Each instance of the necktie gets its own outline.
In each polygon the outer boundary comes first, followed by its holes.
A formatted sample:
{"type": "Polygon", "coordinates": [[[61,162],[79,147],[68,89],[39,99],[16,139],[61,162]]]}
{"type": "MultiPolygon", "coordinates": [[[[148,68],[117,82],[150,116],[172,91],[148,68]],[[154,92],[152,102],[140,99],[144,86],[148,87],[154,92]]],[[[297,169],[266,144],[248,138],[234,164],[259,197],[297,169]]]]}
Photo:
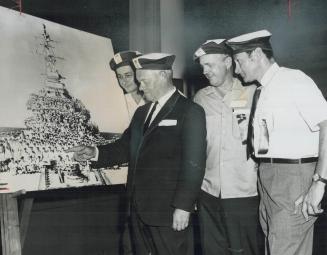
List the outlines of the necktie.
{"type": "Polygon", "coordinates": [[[254,153],[253,138],[254,140],[253,124],[254,117],[258,101],[260,96],[261,90],[262,89],[257,88],[254,94],[252,103],[251,110],[249,117],[248,131],[247,136],[247,157],[249,160],[249,157],[254,153]]]}
{"type": "Polygon", "coordinates": [[[143,130],[143,134],[145,133],[148,128],[150,124],[150,122],[152,118],[154,111],[155,111],[158,104],[158,102],[156,101],[151,110],[144,124],[143,130]]]}

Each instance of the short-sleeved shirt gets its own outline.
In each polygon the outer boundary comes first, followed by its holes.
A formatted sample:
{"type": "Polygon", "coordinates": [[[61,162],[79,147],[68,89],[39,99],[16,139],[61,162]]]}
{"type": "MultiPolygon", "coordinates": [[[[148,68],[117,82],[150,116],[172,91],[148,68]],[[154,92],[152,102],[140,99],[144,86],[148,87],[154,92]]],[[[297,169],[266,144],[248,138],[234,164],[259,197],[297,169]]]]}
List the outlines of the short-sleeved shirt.
{"type": "Polygon", "coordinates": [[[275,62],[264,75],[260,83],[262,84],[260,97],[257,106],[253,123],[254,133],[254,148],[256,157],[283,158],[297,158],[314,157],[318,156],[319,136],[319,123],[327,119],[327,104],[321,92],[316,85],[313,80],[301,71],[297,70],[279,67],[275,62]],[[268,134],[268,152],[264,154],[258,154],[260,140],[263,135],[262,123],[263,119],[266,124],[266,130],[268,134]]]}
{"type": "Polygon", "coordinates": [[[251,159],[247,160],[246,149],[246,141],[248,125],[248,121],[251,107],[253,94],[255,90],[255,86],[243,87],[238,79],[233,79],[233,84],[232,89],[223,96],[219,93],[215,87],[209,86],[202,89],[195,95],[194,101],[203,107],[206,115],[207,133],[207,156],[205,176],[202,185],[202,190],[214,196],[224,198],[236,198],[257,196],[257,168],[255,162],[251,159]]]}

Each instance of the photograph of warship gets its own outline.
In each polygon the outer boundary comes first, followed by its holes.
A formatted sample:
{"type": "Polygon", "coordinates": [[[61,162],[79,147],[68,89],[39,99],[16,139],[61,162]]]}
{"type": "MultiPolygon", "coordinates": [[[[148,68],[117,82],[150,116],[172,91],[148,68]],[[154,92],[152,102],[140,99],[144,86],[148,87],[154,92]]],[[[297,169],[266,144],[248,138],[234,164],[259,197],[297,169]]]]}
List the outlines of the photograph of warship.
{"type": "Polygon", "coordinates": [[[74,98],[69,92],[69,85],[65,83],[65,75],[57,66],[58,61],[65,61],[65,57],[57,56],[55,47],[59,42],[54,40],[49,33],[45,24],[42,24],[42,31],[39,37],[39,47],[35,50],[44,64],[44,73],[40,74],[44,77],[44,86],[36,93],[31,93],[27,101],[26,106],[30,116],[24,120],[25,128],[0,128],[0,192],[12,192],[19,189],[32,190],[40,190],[110,184],[109,180],[101,169],[91,169],[89,163],[81,164],[74,161],[71,154],[64,153],[66,149],[80,144],[89,145],[101,145],[112,142],[117,139],[119,135],[113,135],[105,138],[100,133],[96,124],[92,123],[90,113],[79,99],[74,98]]]}

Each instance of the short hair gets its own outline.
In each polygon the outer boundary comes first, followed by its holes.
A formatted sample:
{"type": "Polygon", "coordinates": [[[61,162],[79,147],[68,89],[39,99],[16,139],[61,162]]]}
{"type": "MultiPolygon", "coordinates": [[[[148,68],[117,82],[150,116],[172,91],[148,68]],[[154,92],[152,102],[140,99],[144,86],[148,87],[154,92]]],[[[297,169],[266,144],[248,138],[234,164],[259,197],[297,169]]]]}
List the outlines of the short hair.
{"type": "Polygon", "coordinates": [[[155,70],[159,73],[158,74],[162,73],[162,72],[166,74],[167,81],[168,80],[172,80],[173,78],[173,70],[155,70]]]}
{"type": "MultiPolygon", "coordinates": [[[[269,60],[273,58],[274,58],[273,52],[272,48],[271,50],[263,49],[259,47],[261,50],[269,60]]],[[[250,55],[255,49],[254,50],[248,51],[245,52],[250,55]]]]}
{"type": "Polygon", "coordinates": [[[270,50],[262,49],[262,51],[266,56],[269,60],[270,59],[274,58],[273,51],[274,50],[270,50]]]}

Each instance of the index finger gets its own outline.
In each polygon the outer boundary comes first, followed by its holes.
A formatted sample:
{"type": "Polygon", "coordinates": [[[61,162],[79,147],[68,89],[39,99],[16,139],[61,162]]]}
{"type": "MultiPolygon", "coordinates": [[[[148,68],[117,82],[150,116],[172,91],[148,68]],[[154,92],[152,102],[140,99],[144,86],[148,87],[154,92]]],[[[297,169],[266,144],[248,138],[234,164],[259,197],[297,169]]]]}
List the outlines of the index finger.
{"type": "Polygon", "coordinates": [[[73,152],[78,152],[82,151],[85,147],[84,145],[77,145],[79,146],[75,146],[65,150],[66,153],[73,152]]]}
{"type": "Polygon", "coordinates": [[[319,209],[319,204],[317,207],[317,205],[313,205],[315,206],[312,206],[314,214],[317,215],[322,213],[323,211],[320,207],[319,209]]]}
{"type": "Polygon", "coordinates": [[[305,202],[303,202],[302,207],[302,213],[304,217],[306,220],[307,221],[308,221],[308,217],[309,218],[307,210],[308,210],[307,203],[305,202]]]}
{"type": "Polygon", "coordinates": [[[294,203],[294,209],[295,207],[294,214],[297,214],[299,207],[303,201],[303,195],[301,195],[294,203]]]}

